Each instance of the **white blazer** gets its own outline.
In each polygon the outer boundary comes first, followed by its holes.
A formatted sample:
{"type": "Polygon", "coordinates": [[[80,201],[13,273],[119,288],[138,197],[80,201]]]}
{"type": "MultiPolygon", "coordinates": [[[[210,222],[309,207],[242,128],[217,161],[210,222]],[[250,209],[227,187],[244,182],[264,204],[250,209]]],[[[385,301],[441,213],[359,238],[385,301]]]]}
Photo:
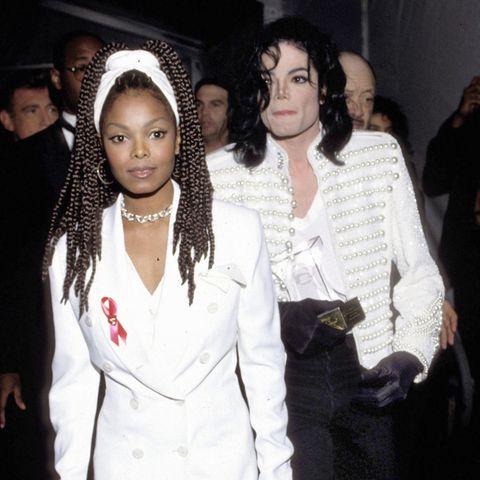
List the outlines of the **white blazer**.
{"type": "MultiPolygon", "coordinates": [[[[210,271],[205,260],[196,266],[196,288],[193,304],[189,307],[186,284],[182,286],[176,256],[172,254],[172,221],[170,227],[162,294],[159,304],[157,334],[160,339],[158,352],[145,347],[136,319],[140,316],[151,316],[148,302],[139,301],[127,279],[128,260],[125,249],[119,199],[104,212],[102,231],[102,259],[98,263],[89,297],[89,310],[80,316],[78,298],[71,292],[67,303],[61,303],[65,266],[66,245],[65,236],[59,240],[49,272],[55,328],[55,350],[52,367],[53,379],[49,396],[51,420],[56,432],[55,461],[57,471],[64,480],[86,479],[90,456],[101,370],[106,376],[106,395],[98,418],[94,456],[95,480],[179,480],[183,479],[254,480],[282,480],[292,478],[289,460],[293,449],[286,436],[287,414],[285,404],[284,368],[285,354],[280,338],[279,321],[267,251],[259,218],[252,210],[214,201],[215,263],[210,271]],[[100,304],[103,297],[113,298],[117,305],[117,316],[127,333],[126,343],[119,339],[118,345],[111,340],[109,324],[100,304]],[[239,362],[249,404],[249,410],[242,397],[236,375],[237,347],[239,362]],[[255,444],[251,426],[256,431],[255,444]]],[[[172,220],[175,216],[179,193],[176,184],[172,220]]]]}

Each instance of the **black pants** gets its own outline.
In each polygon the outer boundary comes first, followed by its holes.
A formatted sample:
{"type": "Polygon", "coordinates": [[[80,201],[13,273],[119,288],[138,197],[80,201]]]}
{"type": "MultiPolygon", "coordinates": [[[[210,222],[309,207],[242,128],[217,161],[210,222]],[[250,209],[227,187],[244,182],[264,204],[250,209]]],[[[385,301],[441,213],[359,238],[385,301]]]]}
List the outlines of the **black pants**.
{"type": "Polygon", "coordinates": [[[353,337],[349,334],[344,342],[311,356],[301,356],[289,351],[286,365],[287,403],[289,418],[288,434],[295,448],[292,464],[294,480],[328,480],[332,479],[373,480],[377,479],[390,480],[398,478],[396,453],[393,431],[393,421],[390,409],[368,409],[351,403],[352,397],[357,390],[360,377],[360,369],[353,337]]]}

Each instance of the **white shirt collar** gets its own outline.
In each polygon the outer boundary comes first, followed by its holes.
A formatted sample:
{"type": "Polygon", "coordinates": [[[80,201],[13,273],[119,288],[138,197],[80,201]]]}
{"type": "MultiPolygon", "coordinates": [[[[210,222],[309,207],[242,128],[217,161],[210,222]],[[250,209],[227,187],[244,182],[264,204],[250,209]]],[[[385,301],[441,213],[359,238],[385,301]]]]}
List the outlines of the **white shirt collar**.
{"type": "MultiPolygon", "coordinates": [[[[70,151],[73,149],[74,139],[74,134],[70,131],[65,128],[62,128],[62,131],[70,151]]],[[[77,119],[76,115],[71,114],[66,112],[62,112],[62,116],[65,121],[74,127],[76,126],[77,119]]]]}

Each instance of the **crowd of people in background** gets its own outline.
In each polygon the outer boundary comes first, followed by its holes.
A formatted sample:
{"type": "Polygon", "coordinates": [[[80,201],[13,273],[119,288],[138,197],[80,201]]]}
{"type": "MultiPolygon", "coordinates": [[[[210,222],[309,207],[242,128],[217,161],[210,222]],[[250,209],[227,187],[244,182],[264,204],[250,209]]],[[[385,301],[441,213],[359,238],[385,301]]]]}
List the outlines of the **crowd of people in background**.
{"type": "MultiPolygon", "coordinates": [[[[399,421],[418,428],[396,412],[409,393],[424,382],[439,354],[460,341],[457,325],[474,378],[479,375],[480,209],[480,165],[476,134],[480,121],[480,77],[475,77],[464,92],[458,107],[430,142],[423,173],[416,168],[406,112],[394,99],[378,95],[374,67],[358,53],[338,50],[331,38],[304,19],[288,16],[263,27],[254,38],[248,54],[240,59],[235,78],[205,77],[191,87],[175,52],[167,45],[155,41],[137,50],[105,42],[92,32],[74,31],[60,38],[54,47],[52,71],[14,73],[0,85],[1,156],[6,176],[1,192],[2,214],[0,312],[0,476],[11,479],[87,478],[89,468],[100,478],[147,478],[181,478],[294,480],[414,478],[411,447],[397,433],[399,421]],[[424,196],[450,194],[436,266],[429,252],[429,225],[423,208],[424,196]],[[102,322],[114,347],[116,357],[99,340],[95,327],[102,322]],[[130,289],[131,307],[117,312],[117,301],[130,289]],[[189,319],[203,315],[217,323],[191,327],[189,319]],[[162,152],[162,166],[152,166],[153,152],[162,152]],[[135,360],[117,352],[137,348],[135,360]],[[132,158],[142,165],[124,171],[132,158]],[[168,328],[160,322],[161,313],[169,317],[168,328]],[[96,441],[91,441],[98,409],[96,441]],[[218,401],[218,390],[231,405],[218,401]]],[[[479,421],[475,396],[473,424],[479,421]]]]}

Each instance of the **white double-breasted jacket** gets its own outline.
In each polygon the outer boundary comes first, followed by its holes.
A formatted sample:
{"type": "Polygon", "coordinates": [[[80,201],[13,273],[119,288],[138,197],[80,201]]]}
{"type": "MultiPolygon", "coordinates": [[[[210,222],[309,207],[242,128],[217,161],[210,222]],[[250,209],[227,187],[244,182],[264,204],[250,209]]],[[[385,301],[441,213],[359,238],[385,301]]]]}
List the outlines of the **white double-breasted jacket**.
{"type": "Polygon", "coordinates": [[[103,370],[106,380],[106,391],[97,426],[94,457],[95,480],[180,480],[184,479],[235,480],[291,480],[290,457],[293,449],[286,435],[287,414],[284,401],[285,389],[283,378],[285,355],[280,339],[279,322],[267,251],[259,218],[255,212],[222,202],[214,202],[215,262],[209,271],[206,259],[196,266],[195,276],[196,288],[193,303],[189,307],[186,284],[181,285],[176,255],[172,255],[172,231],[179,191],[176,186],[162,291],[157,312],[152,312],[152,304],[138,299],[125,271],[131,267],[125,251],[120,200],[104,211],[102,231],[102,253],[88,298],[90,308],[80,316],[78,298],[71,292],[67,303],[60,303],[65,272],[66,237],[58,242],[49,272],[51,286],[55,329],[55,350],[53,362],[53,380],[49,398],[52,423],[56,431],[55,450],[56,469],[63,480],[85,479],[90,455],[100,375],[103,370]],[[117,317],[127,333],[126,343],[120,338],[117,346],[111,339],[109,323],[101,305],[104,297],[113,298],[117,307],[117,317]],[[146,348],[144,339],[138,330],[137,319],[154,317],[156,322],[157,349],[146,348]],[[237,363],[237,348],[240,367],[249,404],[249,410],[242,397],[235,371],[237,363]],[[256,433],[254,445],[252,426],[256,433]]]}
{"type": "MultiPolygon", "coordinates": [[[[325,207],[331,237],[348,298],[358,297],[367,317],[353,329],[359,360],[364,367],[371,368],[381,359],[394,351],[407,351],[415,355],[424,365],[424,372],[417,377],[417,381],[425,377],[434,354],[438,348],[444,289],[438,270],[430,257],[419,217],[413,190],[399,146],[390,135],[375,132],[355,131],[339,157],[344,165],[336,165],[316,150],[321,138],[321,133],[308,149],[307,156],[317,178],[318,188],[325,207]],[[391,295],[390,280],[392,261],[396,264],[401,276],[391,295]],[[394,323],[392,305],[399,312],[394,323]]],[[[292,226],[294,202],[286,152],[268,136],[266,157],[258,167],[248,169],[235,162],[230,146],[208,157],[208,165],[217,198],[254,208],[260,213],[264,227],[279,301],[288,300],[285,278],[292,252],[291,238],[295,232],[292,226]]]]}

